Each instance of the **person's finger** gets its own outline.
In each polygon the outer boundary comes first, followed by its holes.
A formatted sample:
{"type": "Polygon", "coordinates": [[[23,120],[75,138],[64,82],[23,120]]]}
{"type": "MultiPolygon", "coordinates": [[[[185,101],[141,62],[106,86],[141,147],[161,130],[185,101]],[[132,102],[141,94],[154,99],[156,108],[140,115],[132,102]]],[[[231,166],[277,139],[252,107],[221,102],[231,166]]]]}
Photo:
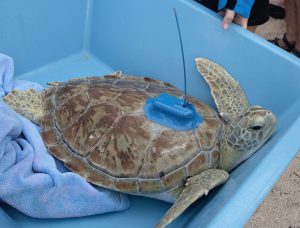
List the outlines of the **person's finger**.
{"type": "Polygon", "coordinates": [[[223,19],[222,25],[223,29],[227,29],[232,22],[234,18],[235,14],[235,12],[231,10],[227,9],[226,8],[226,12],[225,15],[223,19]]]}

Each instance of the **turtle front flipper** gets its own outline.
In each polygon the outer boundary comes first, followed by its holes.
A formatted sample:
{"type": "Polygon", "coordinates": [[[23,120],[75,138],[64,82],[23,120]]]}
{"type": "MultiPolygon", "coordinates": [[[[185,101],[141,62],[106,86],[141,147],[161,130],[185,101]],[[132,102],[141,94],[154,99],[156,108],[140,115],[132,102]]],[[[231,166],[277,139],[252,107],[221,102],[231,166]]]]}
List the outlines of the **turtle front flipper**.
{"type": "Polygon", "coordinates": [[[3,100],[6,104],[10,106],[13,110],[21,115],[37,124],[40,124],[40,122],[43,112],[43,106],[41,94],[36,91],[32,89],[26,90],[28,91],[13,90],[4,97],[3,100]]]}
{"type": "Polygon", "coordinates": [[[175,219],[194,202],[205,194],[206,196],[210,190],[219,185],[223,183],[227,180],[229,175],[226,171],[217,169],[208,169],[199,174],[189,178],[184,189],[179,197],[165,215],[160,221],[156,228],[160,228],[164,227],[170,223],[175,219]]]}
{"type": "Polygon", "coordinates": [[[249,104],[247,99],[242,89],[237,81],[222,67],[216,63],[207,59],[203,58],[196,58],[196,62],[197,68],[208,84],[210,86],[212,95],[215,101],[220,114],[220,115],[224,117],[225,121],[232,119],[232,117],[242,113],[248,108],[249,108],[249,104]]]}

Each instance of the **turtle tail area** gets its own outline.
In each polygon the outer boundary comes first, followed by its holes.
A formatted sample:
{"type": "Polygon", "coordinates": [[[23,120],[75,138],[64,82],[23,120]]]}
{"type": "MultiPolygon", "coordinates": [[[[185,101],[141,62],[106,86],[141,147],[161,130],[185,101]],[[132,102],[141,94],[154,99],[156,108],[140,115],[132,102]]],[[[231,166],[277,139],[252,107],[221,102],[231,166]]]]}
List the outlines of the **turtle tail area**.
{"type": "Polygon", "coordinates": [[[40,124],[40,122],[43,112],[43,105],[42,100],[41,93],[39,93],[35,90],[31,89],[27,90],[28,91],[13,90],[4,97],[3,100],[6,104],[10,106],[14,111],[28,119],[37,124],[40,124]]]}

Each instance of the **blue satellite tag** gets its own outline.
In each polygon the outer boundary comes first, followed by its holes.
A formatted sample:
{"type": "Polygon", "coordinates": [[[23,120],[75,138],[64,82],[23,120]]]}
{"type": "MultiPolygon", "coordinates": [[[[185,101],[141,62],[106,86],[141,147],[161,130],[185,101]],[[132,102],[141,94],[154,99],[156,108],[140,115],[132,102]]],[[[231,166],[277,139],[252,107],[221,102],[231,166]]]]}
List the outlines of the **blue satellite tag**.
{"type": "Polygon", "coordinates": [[[187,103],[183,100],[171,95],[165,93],[161,93],[158,97],[148,99],[145,104],[144,109],[145,114],[148,119],[152,121],[167,127],[178,130],[182,131],[195,129],[202,121],[203,123],[203,118],[199,115],[192,104],[187,102],[187,103]]]}

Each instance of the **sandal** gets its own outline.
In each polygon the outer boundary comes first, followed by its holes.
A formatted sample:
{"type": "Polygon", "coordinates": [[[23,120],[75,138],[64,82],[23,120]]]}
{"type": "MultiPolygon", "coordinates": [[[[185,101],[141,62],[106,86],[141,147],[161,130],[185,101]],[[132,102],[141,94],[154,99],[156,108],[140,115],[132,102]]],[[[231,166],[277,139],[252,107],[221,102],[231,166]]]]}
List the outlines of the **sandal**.
{"type": "Polygon", "coordinates": [[[294,50],[294,44],[292,44],[287,40],[286,35],[285,33],[282,39],[280,39],[276,37],[275,39],[271,40],[268,41],[279,47],[288,52],[292,52],[290,51],[294,50]],[[285,46],[285,47],[280,46],[279,41],[280,40],[282,40],[285,46]]]}
{"type": "Polygon", "coordinates": [[[295,48],[294,48],[292,52],[294,55],[300,58],[300,51],[295,48]]]}

